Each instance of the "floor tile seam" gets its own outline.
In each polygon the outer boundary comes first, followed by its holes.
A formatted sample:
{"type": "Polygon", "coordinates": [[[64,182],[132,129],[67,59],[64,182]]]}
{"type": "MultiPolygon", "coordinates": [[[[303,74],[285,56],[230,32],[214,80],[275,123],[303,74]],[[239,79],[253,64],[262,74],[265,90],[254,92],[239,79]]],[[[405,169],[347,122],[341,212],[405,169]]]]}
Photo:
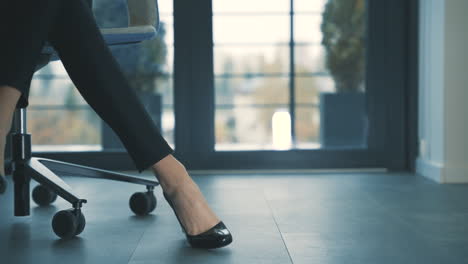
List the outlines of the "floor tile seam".
{"type": "Polygon", "coordinates": [[[147,226],[146,226],[140,237],[137,242],[135,247],[131,253],[127,262],[127,264],[130,264],[131,263],[137,249],[139,247],[142,240],[145,234],[146,234],[149,227],[147,226]]]}
{"type": "Polygon", "coordinates": [[[290,252],[285,240],[278,224],[271,206],[267,199],[266,201],[265,191],[266,190],[262,189],[262,195],[269,209],[271,217],[272,217],[276,227],[281,237],[282,241],[287,253],[290,260],[290,263],[294,263],[290,252]]]}

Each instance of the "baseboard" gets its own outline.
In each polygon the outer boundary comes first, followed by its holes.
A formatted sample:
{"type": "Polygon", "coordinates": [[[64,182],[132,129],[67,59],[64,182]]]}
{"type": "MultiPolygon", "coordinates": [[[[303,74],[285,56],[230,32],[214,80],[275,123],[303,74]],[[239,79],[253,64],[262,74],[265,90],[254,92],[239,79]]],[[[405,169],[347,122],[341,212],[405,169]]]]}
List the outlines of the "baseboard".
{"type": "Polygon", "coordinates": [[[418,158],[416,161],[416,172],[420,175],[430,179],[438,183],[468,183],[468,168],[462,168],[448,167],[441,164],[434,163],[429,161],[418,158]]]}
{"type": "Polygon", "coordinates": [[[419,175],[423,176],[432,180],[438,183],[444,183],[443,166],[443,164],[439,164],[424,160],[418,157],[416,160],[416,173],[419,175]]]}

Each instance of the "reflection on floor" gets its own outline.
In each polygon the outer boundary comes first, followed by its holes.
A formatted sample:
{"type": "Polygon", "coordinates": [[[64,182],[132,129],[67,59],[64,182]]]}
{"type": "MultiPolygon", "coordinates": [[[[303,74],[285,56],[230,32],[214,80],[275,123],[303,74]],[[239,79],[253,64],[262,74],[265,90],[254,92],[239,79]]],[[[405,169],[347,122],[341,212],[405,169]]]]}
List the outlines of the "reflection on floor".
{"type": "Polygon", "coordinates": [[[186,242],[175,217],[162,197],[161,188],[155,189],[159,204],[151,216],[137,217],[132,215],[128,206],[128,199],[133,192],[145,190],[138,186],[101,180],[66,177],[66,181],[88,201],[83,210],[87,220],[86,230],[78,237],[68,241],[59,240],[51,229],[51,218],[57,210],[69,208],[69,204],[60,198],[53,206],[42,208],[33,205],[31,216],[21,218],[13,217],[11,187],[6,195],[0,196],[0,263],[81,263],[166,263],[340,263],[468,263],[468,185],[439,185],[415,175],[391,173],[333,174],[255,174],[247,175],[193,175],[211,206],[232,232],[234,240],[230,246],[213,250],[192,249],[186,242]]]}

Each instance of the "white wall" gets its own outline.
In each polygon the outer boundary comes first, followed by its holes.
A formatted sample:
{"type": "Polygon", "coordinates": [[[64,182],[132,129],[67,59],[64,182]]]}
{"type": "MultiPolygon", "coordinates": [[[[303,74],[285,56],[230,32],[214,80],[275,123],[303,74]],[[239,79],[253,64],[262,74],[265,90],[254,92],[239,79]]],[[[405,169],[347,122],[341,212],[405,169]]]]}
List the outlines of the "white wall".
{"type": "Polygon", "coordinates": [[[420,7],[419,82],[419,125],[420,153],[417,162],[417,170],[419,174],[430,178],[441,183],[468,182],[468,45],[468,0],[420,0],[420,7]]]}

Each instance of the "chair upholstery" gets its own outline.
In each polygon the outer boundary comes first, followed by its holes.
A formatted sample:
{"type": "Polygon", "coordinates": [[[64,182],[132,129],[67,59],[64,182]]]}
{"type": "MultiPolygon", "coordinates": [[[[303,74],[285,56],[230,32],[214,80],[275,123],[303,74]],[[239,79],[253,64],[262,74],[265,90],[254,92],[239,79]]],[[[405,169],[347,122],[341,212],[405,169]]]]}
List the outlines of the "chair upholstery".
{"type": "MultiPolygon", "coordinates": [[[[160,21],[159,18],[158,5],[156,0],[127,0],[128,27],[112,28],[101,28],[101,32],[106,42],[109,46],[114,45],[128,44],[141,42],[141,41],[153,39],[156,35],[159,28],[160,21]]],[[[41,52],[41,55],[37,66],[36,71],[48,64],[49,61],[54,61],[59,60],[58,54],[47,40],[41,52]]]]}
{"type": "Polygon", "coordinates": [[[150,25],[155,26],[157,30],[159,26],[159,15],[157,1],[153,0],[127,0],[128,12],[129,16],[129,27],[137,26],[150,25]]]}

